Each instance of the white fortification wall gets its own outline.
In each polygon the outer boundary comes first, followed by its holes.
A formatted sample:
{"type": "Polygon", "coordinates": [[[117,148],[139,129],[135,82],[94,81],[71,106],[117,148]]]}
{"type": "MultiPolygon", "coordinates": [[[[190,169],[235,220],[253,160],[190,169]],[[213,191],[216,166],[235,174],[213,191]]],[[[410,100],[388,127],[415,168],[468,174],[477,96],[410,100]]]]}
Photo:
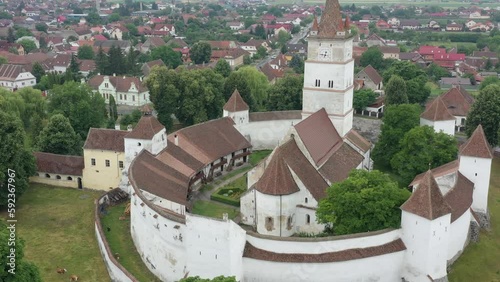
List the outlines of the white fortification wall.
{"type": "Polygon", "coordinates": [[[244,124],[238,124],[234,127],[244,136],[250,141],[253,146],[253,150],[262,150],[266,149],[271,150],[278,146],[279,143],[291,127],[301,121],[301,119],[289,119],[285,120],[254,121],[244,124]]]}

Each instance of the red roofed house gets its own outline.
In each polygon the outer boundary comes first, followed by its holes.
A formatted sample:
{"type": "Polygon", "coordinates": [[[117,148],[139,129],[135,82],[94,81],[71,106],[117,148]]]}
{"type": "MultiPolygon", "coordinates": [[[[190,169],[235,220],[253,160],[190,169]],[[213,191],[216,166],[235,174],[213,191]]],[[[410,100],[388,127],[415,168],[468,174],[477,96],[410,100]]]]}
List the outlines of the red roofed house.
{"type": "Polygon", "coordinates": [[[42,152],[34,152],[36,163],[36,172],[35,176],[30,177],[30,182],[40,183],[57,186],[83,189],[82,181],[82,178],[84,166],[84,158],[81,156],[60,155],[42,152]]]}
{"type": "Polygon", "coordinates": [[[9,90],[14,91],[20,88],[29,87],[33,87],[36,83],[36,78],[29,72],[25,70],[23,66],[8,64],[2,64],[0,67],[0,86],[9,90]]]}
{"type": "Polygon", "coordinates": [[[446,54],[446,49],[435,46],[420,46],[418,52],[418,53],[424,57],[424,60],[434,60],[434,54],[446,54]]]}
{"type": "Polygon", "coordinates": [[[355,75],[355,79],[358,80],[362,80],[363,82],[364,88],[366,88],[374,90],[381,90],[383,87],[383,80],[379,73],[370,65],[366,67],[357,74],[355,75]]]}
{"type": "Polygon", "coordinates": [[[150,103],[149,92],[142,80],[142,79],[136,77],[122,76],[112,76],[96,75],[89,80],[88,83],[94,92],[99,92],[108,104],[110,96],[113,96],[117,105],[141,106],[150,103]]]}

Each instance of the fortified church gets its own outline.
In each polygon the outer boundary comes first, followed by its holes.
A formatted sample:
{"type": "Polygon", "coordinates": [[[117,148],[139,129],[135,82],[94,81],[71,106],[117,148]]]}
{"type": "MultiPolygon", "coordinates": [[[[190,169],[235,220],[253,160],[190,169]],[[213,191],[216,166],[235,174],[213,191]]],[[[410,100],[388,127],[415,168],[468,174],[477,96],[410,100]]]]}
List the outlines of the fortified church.
{"type": "MultiPolygon", "coordinates": [[[[293,237],[297,233],[320,233],[324,227],[316,222],[315,212],[329,185],[346,179],[352,169],[371,169],[370,153],[372,145],[353,129],[353,89],[354,61],[352,57],[353,41],[349,27],[349,19],[342,20],[338,0],[327,0],[320,24],[315,19],[308,41],[308,57],[305,63],[303,109],[299,111],[249,113],[249,108],[238,92],[234,92],[223,109],[223,117],[182,129],[167,136],[165,129],[148,111],[132,131],[91,129],[84,148],[104,151],[106,146],[123,153],[120,180],[115,184],[131,195],[131,234],[137,249],[147,267],[163,281],[176,281],[189,276],[212,278],[219,275],[234,276],[240,281],[406,281],[412,282],[447,281],[447,266],[458,258],[470,240],[477,236],[479,227],[487,223],[488,215],[487,203],[491,164],[493,156],[481,126],[476,129],[468,141],[460,148],[457,160],[416,176],[411,185],[413,194],[402,206],[401,228],[341,236],[315,238],[293,237]],[[200,184],[247,162],[251,151],[257,149],[273,149],[272,153],[249,173],[247,179],[248,189],[240,199],[241,226],[228,218],[216,219],[190,214],[191,196],[200,184]]],[[[85,158],[83,184],[88,183],[84,172],[91,173],[92,163],[85,158]]],[[[108,265],[111,278],[122,281],[108,265]]]]}

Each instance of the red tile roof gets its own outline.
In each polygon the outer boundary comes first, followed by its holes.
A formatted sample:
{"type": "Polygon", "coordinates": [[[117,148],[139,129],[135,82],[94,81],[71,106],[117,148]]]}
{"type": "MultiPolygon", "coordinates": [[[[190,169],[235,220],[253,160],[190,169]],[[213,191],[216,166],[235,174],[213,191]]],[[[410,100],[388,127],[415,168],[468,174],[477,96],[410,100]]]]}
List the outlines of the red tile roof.
{"type": "Polygon", "coordinates": [[[33,154],[36,160],[37,170],[38,172],[59,174],[68,175],[82,176],[82,172],[84,167],[84,161],[83,157],[79,156],[60,155],[42,152],[34,152],[33,154]]]}
{"type": "Polygon", "coordinates": [[[419,185],[409,198],[401,207],[402,210],[412,213],[427,219],[432,220],[448,214],[452,211],[451,207],[447,204],[431,171],[429,169],[424,175],[419,185]]]}
{"type": "Polygon", "coordinates": [[[418,52],[421,55],[425,55],[442,54],[446,54],[446,49],[444,48],[440,48],[436,46],[420,46],[418,52]]]}
{"type": "Polygon", "coordinates": [[[446,194],[444,198],[452,210],[451,218],[451,222],[453,222],[457,219],[463,214],[470,209],[473,201],[473,195],[474,183],[472,182],[459,172],[457,172],[457,180],[454,187],[446,194]]]}
{"type": "Polygon", "coordinates": [[[243,99],[237,89],[236,88],[230,98],[224,106],[223,109],[229,112],[247,111],[249,110],[249,106],[248,105],[243,99]]]}
{"type": "Polygon", "coordinates": [[[358,167],[362,162],[364,158],[361,154],[354,150],[351,146],[346,143],[342,142],[332,150],[335,152],[329,157],[319,170],[322,175],[332,183],[340,182],[348,177],[350,171],[358,167]]]}
{"type": "Polygon", "coordinates": [[[386,254],[398,252],[406,250],[406,247],[401,239],[397,239],[393,241],[382,245],[363,248],[356,248],[339,251],[316,254],[290,253],[276,253],[260,249],[247,242],[244,249],[243,257],[252,259],[277,262],[310,263],[316,263],[337,262],[346,261],[378,256],[386,254]]]}
{"type": "Polygon", "coordinates": [[[492,150],[487,140],[481,124],[477,126],[477,127],[470,137],[460,148],[459,155],[464,156],[468,156],[484,158],[489,158],[489,159],[493,158],[492,150]]]}
{"type": "Polygon", "coordinates": [[[342,143],[342,139],[333,125],[324,108],[313,114],[295,125],[295,128],[306,148],[317,166],[321,166],[325,162],[326,162],[333,153],[335,147],[342,143]]]}
{"type": "Polygon", "coordinates": [[[431,102],[431,103],[426,109],[420,116],[422,118],[426,119],[430,121],[438,121],[451,120],[455,120],[455,118],[448,110],[448,109],[441,98],[442,97],[438,97],[431,102]]]}
{"type": "Polygon", "coordinates": [[[264,112],[253,112],[249,113],[249,118],[251,122],[267,121],[272,120],[300,120],[302,119],[301,110],[294,110],[290,111],[286,111],[264,112]]]}
{"type": "MultiPolygon", "coordinates": [[[[455,160],[453,161],[438,167],[432,169],[431,171],[434,177],[438,177],[453,173],[457,171],[458,171],[459,165],[459,160],[455,160]]],[[[425,174],[425,172],[416,176],[413,181],[409,184],[409,186],[413,186],[414,185],[419,184],[425,174]]]]}
{"type": "Polygon", "coordinates": [[[124,152],[124,138],[130,131],[126,131],[110,129],[90,128],[88,135],[83,148],[86,149],[104,150],[120,152],[124,152]]]}
{"type": "Polygon", "coordinates": [[[138,139],[142,139],[151,140],[154,136],[154,135],[158,133],[165,128],[158,120],[158,119],[151,115],[146,115],[141,117],[141,118],[133,130],[126,135],[125,138],[138,139]]]}
{"type": "Polygon", "coordinates": [[[448,91],[441,95],[443,101],[449,110],[452,115],[456,116],[467,116],[471,105],[474,101],[474,99],[463,87],[457,86],[449,89],[448,91]]]}
{"type": "Polygon", "coordinates": [[[318,37],[329,38],[335,37],[337,32],[343,30],[343,26],[342,17],[340,11],[340,5],[338,0],[326,0],[325,8],[322,14],[321,19],[319,26],[318,37]]]}
{"type": "Polygon", "coordinates": [[[103,82],[105,77],[107,77],[112,85],[115,87],[118,92],[128,92],[131,87],[132,83],[133,83],[140,93],[148,91],[146,85],[140,79],[136,77],[122,76],[112,76],[96,75],[89,80],[88,83],[94,90],[98,90],[98,88],[103,82]]]}
{"type": "Polygon", "coordinates": [[[351,129],[345,136],[347,140],[357,147],[363,152],[367,152],[371,147],[371,142],[367,140],[362,136],[354,129],[351,129]]]}
{"type": "Polygon", "coordinates": [[[370,65],[369,65],[362,70],[368,75],[368,76],[373,83],[377,85],[382,81],[382,78],[376,70],[370,65]]]}

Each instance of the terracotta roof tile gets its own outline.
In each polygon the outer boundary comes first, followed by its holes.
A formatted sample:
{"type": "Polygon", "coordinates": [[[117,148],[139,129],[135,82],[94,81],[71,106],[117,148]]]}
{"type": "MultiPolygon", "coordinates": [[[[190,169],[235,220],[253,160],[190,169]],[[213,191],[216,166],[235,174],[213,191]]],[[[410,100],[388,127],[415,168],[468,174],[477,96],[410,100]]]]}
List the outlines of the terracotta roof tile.
{"type": "Polygon", "coordinates": [[[311,115],[297,124],[295,128],[309,153],[315,162],[316,166],[320,166],[322,164],[333,154],[333,150],[335,146],[342,142],[342,139],[333,125],[324,108],[311,115]]]}
{"type": "Polygon", "coordinates": [[[340,5],[338,0],[326,0],[325,8],[321,17],[321,20],[319,24],[319,28],[318,37],[328,38],[332,38],[336,36],[337,31],[343,31],[342,17],[340,11],[340,5]]]}
{"type": "Polygon", "coordinates": [[[89,80],[88,83],[94,90],[97,90],[98,88],[103,82],[107,77],[111,84],[116,88],[118,92],[128,92],[132,84],[133,83],[140,93],[148,91],[146,85],[140,79],[136,77],[122,76],[114,76],[96,75],[89,80]]]}
{"type": "Polygon", "coordinates": [[[142,150],[140,154],[135,158],[130,167],[130,174],[131,182],[134,182],[137,187],[162,198],[181,204],[186,205],[187,199],[189,178],[184,175],[173,168],[157,159],[150,153],[146,150],[142,150]]]}
{"type": "Polygon", "coordinates": [[[460,87],[451,87],[448,91],[441,95],[443,101],[449,110],[452,115],[457,116],[467,116],[471,105],[474,101],[474,99],[464,88],[460,87]]]}
{"type": "Polygon", "coordinates": [[[23,72],[27,72],[26,71],[22,66],[9,64],[4,64],[0,65],[0,79],[4,80],[13,81],[23,72]]]}
{"type": "Polygon", "coordinates": [[[357,147],[363,152],[367,152],[371,147],[372,144],[362,136],[354,129],[351,129],[345,136],[347,140],[357,147]]]}
{"type": "Polygon", "coordinates": [[[274,120],[300,120],[302,119],[301,110],[294,110],[290,111],[286,111],[264,112],[253,112],[249,113],[249,118],[251,122],[265,121],[274,120]]]}
{"type": "MultiPolygon", "coordinates": [[[[451,162],[450,162],[438,167],[432,169],[431,171],[434,177],[438,177],[458,171],[459,165],[459,160],[455,160],[451,162]]],[[[425,174],[425,172],[416,176],[413,181],[409,184],[409,186],[413,186],[414,185],[419,184],[425,174]]]]}
{"type": "Polygon", "coordinates": [[[370,79],[374,84],[378,84],[383,81],[381,80],[383,79],[375,69],[370,65],[369,65],[363,69],[363,70],[370,79]]]}
{"type": "Polygon", "coordinates": [[[401,239],[397,239],[393,241],[382,245],[364,248],[357,248],[339,251],[316,254],[279,253],[271,252],[257,248],[247,242],[244,249],[243,257],[248,258],[267,261],[282,262],[307,263],[316,263],[337,262],[346,261],[365,258],[403,251],[406,250],[406,247],[401,239]]]}
{"type": "Polygon", "coordinates": [[[461,146],[460,150],[459,155],[466,156],[478,157],[483,158],[493,158],[492,150],[487,140],[483,130],[482,125],[478,125],[477,127],[469,139],[461,146]]]}
{"type": "Polygon", "coordinates": [[[250,109],[249,108],[248,104],[244,101],[239,92],[236,88],[230,98],[224,106],[223,109],[229,112],[247,111],[250,109]]]}
{"type": "Polygon", "coordinates": [[[429,170],[424,175],[419,185],[409,198],[401,207],[402,210],[412,213],[427,219],[432,220],[451,213],[452,209],[445,200],[431,171],[429,170]]]}
{"type": "Polygon", "coordinates": [[[81,176],[84,166],[84,161],[83,157],[79,156],[60,155],[42,152],[34,152],[33,154],[36,160],[37,170],[39,172],[59,174],[68,175],[72,175],[81,176]]]}
{"type": "Polygon", "coordinates": [[[124,137],[130,132],[128,131],[117,130],[111,129],[106,129],[90,128],[88,135],[83,148],[87,149],[106,150],[120,152],[124,152],[124,137]]]}
{"type": "Polygon", "coordinates": [[[181,173],[189,177],[192,177],[205,166],[205,165],[183,150],[179,146],[175,146],[175,144],[169,144],[169,146],[160,152],[156,157],[156,158],[164,163],[168,164],[175,169],[181,173]]]}
{"type": "Polygon", "coordinates": [[[425,111],[422,113],[420,117],[431,121],[455,120],[455,118],[448,110],[441,97],[438,97],[432,101],[427,107],[425,111]]]}
{"type": "Polygon", "coordinates": [[[471,207],[473,199],[473,195],[474,183],[472,182],[459,172],[457,172],[457,180],[455,185],[444,197],[445,200],[452,209],[451,222],[453,222],[466,212],[471,207]]]}
{"type": "Polygon", "coordinates": [[[155,134],[156,134],[165,128],[155,117],[150,115],[142,116],[142,117],[132,131],[125,135],[125,138],[140,139],[145,139],[149,140],[153,138],[155,134]]]}
{"type": "Polygon", "coordinates": [[[341,144],[323,165],[319,168],[320,173],[332,183],[338,182],[343,180],[347,178],[350,171],[354,169],[362,162],[364,158],[361,154],[354,150],[351,146],[346,143],[342,142],[341,144]]]}
{"type": "Polygon", "coordinates": [[[293,178],[291,171],[293,171],[304,185],[311,193],[314,198],[318,201],[325,197],[328,185],[321,175],[320,175],[298,147],[295,139],[290,139],[282,145],[276,148],[263,175],[255,185],[257,190],[265,194],[276,195],[285,195],[294,193],[298,191],[298,187],[293,178]]]}

